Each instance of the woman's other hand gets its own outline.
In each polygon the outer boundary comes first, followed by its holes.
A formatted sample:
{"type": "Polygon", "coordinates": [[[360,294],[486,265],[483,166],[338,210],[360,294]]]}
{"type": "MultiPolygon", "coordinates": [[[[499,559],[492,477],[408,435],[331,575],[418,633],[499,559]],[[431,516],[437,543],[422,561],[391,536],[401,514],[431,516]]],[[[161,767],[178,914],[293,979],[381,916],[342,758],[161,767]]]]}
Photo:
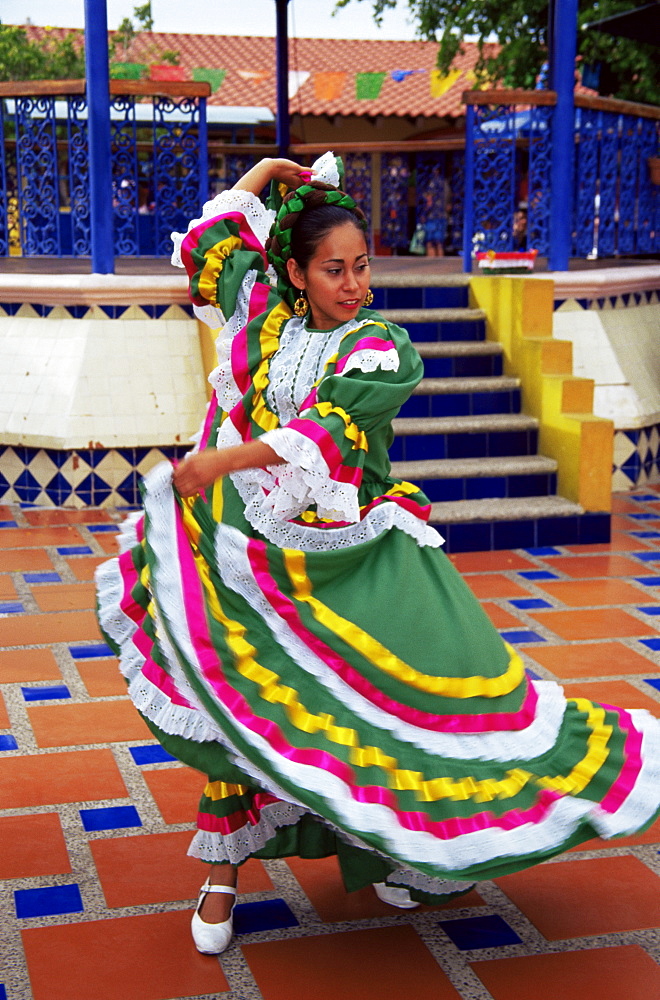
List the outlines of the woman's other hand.
{"type": "Polygon", "coordinates": [[[209,449],[186,457],[174,468],[173,479],[173,485],[182,496],[189,496],[197,493],[209,486],[225,473],[221,456],[221,452],[209,449]]]}

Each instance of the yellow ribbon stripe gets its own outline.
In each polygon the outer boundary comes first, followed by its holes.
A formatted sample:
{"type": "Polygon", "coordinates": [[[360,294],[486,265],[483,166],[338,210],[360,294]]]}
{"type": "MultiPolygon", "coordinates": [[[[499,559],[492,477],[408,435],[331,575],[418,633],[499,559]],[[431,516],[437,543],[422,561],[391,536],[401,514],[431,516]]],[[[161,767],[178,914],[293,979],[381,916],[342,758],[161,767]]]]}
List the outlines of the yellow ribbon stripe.
{"type": "MultiPolygon", "coordinates": [[[[209,568],[197,549],[194,554],[200,579],[206,591],[211,615],[225,627],[227,643],[233,654],[236,668],[240,674],[259,687],[260,697],[272,704],[282,704],[293,727],[308,734],[322,733],[330,742],[349,747],[349,763],[357,767],[378,767],[386,774],[388,787],[394,790],[414,792],[418,800],[431,802],[443,799],[484,802],[515,797],[530,780],[568,795],[583,790],[607,757],[606,745],[612,731],[611,726],[603,726],[604,710],[583,699],[573,699],[581,710],[588,713],[587,724],[592,731],[587,741],[587,753],[567,777],[539,778],[520,768],[511,769],[502,780],[489,779],[477,780],[470,776],[456,780],[444,777],[425,780],[422,772],[398,768],[398,761],[375,746],[360,747],[359,735],[354,729],[336,725],[332,715],[326,713],[312,714],[302,705],[295,689],[283,684],[276,673],[264,667],[254,659],[255,648],[245,639],[246,628],[240,623],[227,617],[222,610],[217,594],[211,582],[209,568]]],[[[193,514],[189,507],[183,506],[184,523],[193,520],[193,514]]],[[[188,523],[185,530],[194,535],[195,531],[188,523]]]]}
{"type": "Polygon", "coordinates": [[[306,573],[305,554],[299,550],[283,550],[285,566],[293,587],[293,595],[295,600],[308,604],[315,619],[353,648],[375,667],[402,683],[421,691],[438,696],[460,699],[479,697],[494,698],[511,693],[524,679],[524,666],[520,657],[512,647],[505,643],[509,656],[508,669],[498,677],[489,678],[478,675],[463,677],[436,677],[421,673],[397,657],[377,640],[358,626],[337,614],[312,596],[312,584],[306,573]]]}
{"type": "Polygon", "coordinates": [[[266,431],[276,429],[279,425],[279,421],[276,415],[265,406],[264,395],[269,382],[269,376],[270,358],[277,348],[279,343],[279,335],[282,324],[291,317],[291,309],[283,302],[275,306],[268,315],[263,325],[260,336],[260,347],[262,359],[253,378],[253,383],[255,390],[252,406],[252,418],[259,427],[266,431]]]}
{"type": "Polygon", "coordinates": [[[205,263],[198,280],[198,292],[212,304],[217,306],[217,279],[223,268],[225,259],[236,249],[242,247],[242,239],[232,235],[226,238],[215,245],[205,254],[205,263]]]}
{"type": "Polygon", "coordinates": [[[248,787],[238,784],[232,784],[221,781],[208,782],[205,787],[203,795],[215,802],[235,796],[240,796],[245,794],[249,791],[248,787]]]}
{"type": "Polygon", "coordinates": [[[331,413],[341,418],[345,425],[344,436],[353,442],[352,447],[353,450],[360,449],[364,451],[368,451],[368,442],[366,434],[360,430],[352,420],[349,414],[342,408],[337,406],[333,406],[331,402],[321,402],[316,404],[311,408],[316,409],[322,418],[328,417],[331,413]]]}

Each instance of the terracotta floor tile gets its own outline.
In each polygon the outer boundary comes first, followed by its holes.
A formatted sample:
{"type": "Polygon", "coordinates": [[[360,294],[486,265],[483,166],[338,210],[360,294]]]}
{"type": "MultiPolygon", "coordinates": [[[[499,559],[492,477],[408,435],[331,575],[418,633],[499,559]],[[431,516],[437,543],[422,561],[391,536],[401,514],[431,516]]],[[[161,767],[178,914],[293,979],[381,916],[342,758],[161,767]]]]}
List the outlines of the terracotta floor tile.
{"type": "Polygon", "coordinates": [[[143,740],[150,739],[151,733],[130,701],[126,699],[119,701],[108,701],[78,704],[43,705],[28,707],[27,711],[38,746],[42,748],[143,740]]]}
{"type": "Polygon", "coordinates": [[[497,629],[501,629],[511,627],[520,627],[521,623],[520,619],[494,603],[490,602],[485,602],[481,605],[493,624],[497,629]]]}
{"type": "Polygon", "coordinates": [[[68,802],[94,801],[127,797],[127,790],[110,749],[95,749],[68,752],[0,758],[0,809],[36,807],[68,802]]]}
{"type": "MultiPolygon", "coordinates": [[[[185,831],[95,840],[89,843],[107,904],[110,908],[184,900],[196,900],[201,886],[208,874],[208,866],[198,859],[189,857],[187,853],[194,831],[185,831]]],[[[273,890],[273,885],[262,864],[252,858],[247,864],[241,867],[239,889],[242,894],[273,890]]]]}
{"type": "Polygon", "coordinates": [[[9,549],[2,552],[0,560],[0,566],[3,572],[53,571],[54,566],[48,554],[42,549],[9,549]]]}
{"type": "Polygon", "coordinates": [[[593,850],[600,850],[610,848],[629,847],[650,844],[656,844],[660,845],[660,818],[655,823],[650,826],[646,831],[626,837],[604,840],[600,838],[595,838],[584,843],[570,850],[571,852],[593,850]]]}
{"type": "MultiPolygon", "coordinates": [[[[548,582],[539,581],[537,585],[553,598],[571,607],[602,606],[633,604],[657,603],[657,599],[648,588],[634,585],[615,577],[593,580],[579,580],[548,582]]],[[[645,572],[644,567],[640,567],[641,571],[640,575],[645,572]]]]}
{"type": "Polygon", "coordinates": [[[495,1000],[625,1000],[647,1000],[660,995],[660,967],[637,944],[618,947],[605,948],[475,962],[470,965],[495,1000]]]}
{"type": "Polygon", "coordinates": [[[100,524],[109,523],[114,521],[107,510],[86,508],[78,510],[58,509],[53,508],[40,510],[25,510],[24,515],[29,524],[35,526],[52,526],[82,524],[100,524]]]}
{"type": "Polygon", "coordinates": [[[83,538],[80,532],[74,526],[54,526],[56,527],[7,528],[0,531],[0,549],[12,549],[24,547],[79,545],[83,543],[83,538]]]}
{"type": "Polygon", "coordinates": [[[17,596],[17,592],[12,579],[8,574],[2,573],[0,576],[0,600],[15,600],[17,596]]]}
{"type": "Polygon", "coordinates": [[[71,569],[77,580],[84,581],[89,581],[93,580],[96,567],[106,560],[107,557],[87,556],[78,556],[80,557],[71,558],[67,560],[71,569]]]}
{"type": "Polygon", "coordinates": [[[465,581],[477,598],[481,600],[491,598],[500,598],[520,596],[529,597],[529,592],[517,583],[510,580],[502,574],[494,573],[490,574],[472,574],[465,577],[465,581]]]}
{"type": "Polygon", "coordinates": [[[168,767],[150,771],[143,769],[143,777],[150,790],[163,819],[168,824],[196,822],[198,805],[206,782],[205,777],[199,772],[189,767],[168,767]]]}
{"type": "Polygon", "coordinates": [[[606,553],[611,553],[633,551],[642,551],[645,547],[645,543],[639,539],[632,536],[627,532],[619,530],[612,530],[610,542],[590,544],[591,545],[569,545],[564,547],[567,551],[579,554],[606,553]]]}
{"type": "Polygon", "coordinates": [[[511,550],[498,550],[476,552],[456,553],[449,556],[459,572],[464,573],[495,571],[503,572],[508,571],[528,570],[537,568],[536,564],[511,550]]]}
{"type": "MultiPolygon", "coordinates": [[[[372,888],[367,887],[356,892],[346,892],[336,857],[309,860],[294,857],[286,859],[287,864],[323,921],[332,922],[367,919],[377,917],[396,915],[396,910],[379,900],[372,888]]],[[[484,906],[484,901],[475,890],[442,907],[443,911],[461,907],[484,906]]],[[[429,911],[430,907],[421,907],[417,912],[429,911]]]]}
{"type": "Polygon", "coordinates": [[[2,695],[0,692],[0,730],[10,728],[10,722],[9,717],[7,713],[6,706],[2,695]]]}
{"type": "Polygon", "coordinates": [[[189,932],[190,910],[73,923],[65,925],[26,929],[22,934],[33,1000],[127,1000],[170,1000],[224,992],[230,988],[216,958],[201,955],[196,951],[189,932]]]}
{"type": "Polygon", "coordinates": [[[569,640],[634,637],[656,635],[658,631],[649,623],[643,622],[621,609],[597,608],[584,608],[579,610],[538,612],[530,615],[546,628],[561,638],[569,640]]]}
{"type": "Polygon", "coordinates": [[[640,512],[640,507],[639,503],[632,500],[628,497],[616,494],[612,496],[612,512],[616,514],[628,512],[640,512]]]}
{"type": "Polygon", "coordinates": [[[0,818],[0,842],[2,846],[0,853],[0,878],[5,879],[25,878],[68,873],[72,870],[59,816],[56,812],[30,815],[14,816],[0,818]]]}
{"type": "Polygon", "coordinates": [[[11,506],[5,505],[0,505],[0,520],[13,520],[15,515],[13,510],[11,506]]]}
{"type": "Polygon", "coordinates": [[[593,677],[622,674],[643,674],[654,670],[654,664],[645,657],[617,642],[601,642],[588,644],[553,646],[545,644],[536,644],[526,647],[522,647],[522,651],[560,678],[577,677],[593,677]]]}
{"type": "Polygon", "coordinates": [[[0,684],[7,683],[26,683],[40,681],[56,680],[61,681],[62,676],[53,653],[50,649],[18,649],[16,650],[0,650],[0,684]]]}
{"type": "Polygon", "coordinates": [[[113,658],[106,659],[93,659],[89,661],[80,660],[76,662],[76,667],[88,693],[92,697],[107,697],[118,696],[126,694],[127,687],[126,682],[120,672],[117,659],[113,658]]]}
{"type": "Polygon", "coordinates": [[[640,708],[645,709],[655,716],[660,716],[660,702],[641,692],[635,687],[624,680],[614,681],[602,681],[598,680],[590,681],[584,680],[579,682],[563,685],[566,697],[585,697],[592,701],[616,706],[627,709],[633,709],[640,708]]]}
{"type": "Polygon", "coordinates": [[[96,590],[94,584],[90,583],[38,585],[33,588],[33,596],[40,610],[45,612],[91,609],[95,608],[96,590]]]}
{"type": "Polygon", "coordinates": [[[242,950],[264,1000],[338,1000],[381,1000],[385,997],[400,999],[413,996],[417,1000],[460,1000],[460,996],[410,925],[355,931],[289,940],[243,945],[242,950]]]}
{"type": "Polygon", "coordinates": [[[115,555],[118,551],[118,534],[110,533],[100,533],[96,535],[96,540],[104,551],[110,555],[115,555]]]}
{"type": "Polygon", "coordinates": [[[557,557],[552,559],[552,568],[573,578],[632,576],[633,577],[643,575],[644,567],[637,561],[625,556],[613,554],[607,555],[557,557]]]}
{"type": "Polygon", "coordinates": [[[660,878],[634,856],[625,855],[579,860],[571,860],[543,865],[497,879],[497,884],[545,937],[552,941],[660,926],[660,878]]]}
{"type": "Polygon", "coordinates": [[[87,640],[100,640],[100,634],[95,614],[91,611],[58,612],[46,614],[22,615],[13,615],[0,620],[0,646],[22,646],[34,644],[42,645],[58,642],[68,643],[87,640]]]}

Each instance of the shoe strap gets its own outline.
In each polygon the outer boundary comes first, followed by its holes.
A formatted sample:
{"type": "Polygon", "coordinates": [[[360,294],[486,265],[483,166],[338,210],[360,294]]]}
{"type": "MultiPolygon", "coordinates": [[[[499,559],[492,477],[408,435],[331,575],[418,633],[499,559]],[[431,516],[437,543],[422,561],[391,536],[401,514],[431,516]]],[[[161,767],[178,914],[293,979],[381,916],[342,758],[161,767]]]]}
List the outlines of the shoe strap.
{"type": "Polygon", "coordinates": [[[222,885],[210,884],[207,880],[199,891],[204,893],[211,892],[230,894],[236,896],[236,887],[222,885]]]}

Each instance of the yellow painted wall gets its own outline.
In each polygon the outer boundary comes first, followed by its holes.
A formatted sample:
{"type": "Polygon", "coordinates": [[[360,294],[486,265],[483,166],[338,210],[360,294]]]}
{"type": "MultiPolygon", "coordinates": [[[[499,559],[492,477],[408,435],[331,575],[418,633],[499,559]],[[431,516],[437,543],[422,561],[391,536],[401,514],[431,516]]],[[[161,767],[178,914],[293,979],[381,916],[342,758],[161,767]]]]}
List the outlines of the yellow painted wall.
{"type": "Polygon", "coordinates": [[[593,380],[572,375],[572,343],[552,338],[554,282],[515,276],[475,276],[470,283],[471,305],[486,311],[488,339],[499,341],[503,345],[505,374],[520,377],[522,386],[522,410],[539,420],[539,452],[558,461],[558,494],[581,504],[586,511],[609,511],[611,507],[611,486],[614,429],[612,421],[593,416],[593,380]]]}

